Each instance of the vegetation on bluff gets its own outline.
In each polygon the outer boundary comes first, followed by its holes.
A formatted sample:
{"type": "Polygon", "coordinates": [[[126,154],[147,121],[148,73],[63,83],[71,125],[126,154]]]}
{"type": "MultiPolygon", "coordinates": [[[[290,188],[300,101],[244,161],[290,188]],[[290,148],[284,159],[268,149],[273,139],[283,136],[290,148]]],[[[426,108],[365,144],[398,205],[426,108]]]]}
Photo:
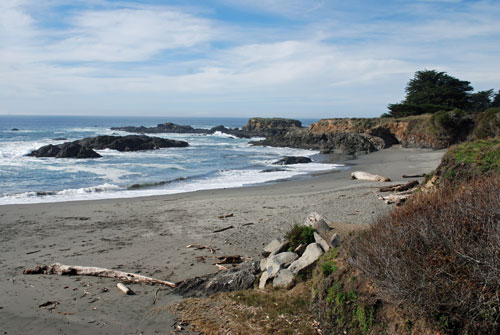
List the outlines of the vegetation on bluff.
{"type": "Polygon", "coordinates": [[[407,94],[405,99],[401,103],[389,104],[388,108],[390,112],[383,116],[398,117],[403,117],[428,113],[432,114],[441,111],[449,111],[455,109],[459,109],[471,113],[482,112],[490,107],[500,107],[500,90],[495,95],[493,89],[471,93],[474,90],[469,81],[463,81],[449,75],[445,72],[439,72],[435,70],[422,70],[415,73],[414,78],[409,81],[405,90],[407,94]]]}

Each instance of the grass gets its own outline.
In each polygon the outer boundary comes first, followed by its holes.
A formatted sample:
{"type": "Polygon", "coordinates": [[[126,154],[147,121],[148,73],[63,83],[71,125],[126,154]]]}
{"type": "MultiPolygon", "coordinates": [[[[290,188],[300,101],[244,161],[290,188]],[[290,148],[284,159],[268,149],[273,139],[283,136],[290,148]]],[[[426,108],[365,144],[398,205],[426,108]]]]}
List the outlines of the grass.
{"type": "Polygon", "coordinates": [[[176,308],[175,312],[182,320],[190,323],[192,328],[205,334],[251,334],[306,335],[318,334],[317,330],[318,324],[312,313],[310,297],[310,282],[300,283],[293,289],[289,291],[272,289],[268,290],[251,290],[229,293],[222,293],[203,299],[188,299],[180,303],[176,308]]]}
{"type": "Polygon", "coordinates": [[[450,149],[444,156],[440,165],[436,171],[436,175],[440,177],[440,182],[446,186],[458,185],[461,181],[465,181],[484,176],[496,174],[500,174],[500,139],[496,139],[478,140],[469,142],[465,142],[450,149]]]}

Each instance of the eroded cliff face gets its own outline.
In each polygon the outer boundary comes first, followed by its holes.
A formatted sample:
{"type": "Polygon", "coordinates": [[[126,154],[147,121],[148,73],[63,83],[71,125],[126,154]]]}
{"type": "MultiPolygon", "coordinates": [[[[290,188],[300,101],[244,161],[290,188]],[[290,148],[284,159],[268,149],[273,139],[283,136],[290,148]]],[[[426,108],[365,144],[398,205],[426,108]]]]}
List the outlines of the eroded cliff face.
{"type": "Polygon", "coordinates": [[[402,119],[384,118],[358,119],[324,119],[312,124],[309,128],[310,132],[316,135],[336,133],[357,133],[381,138],[384,142],[386,147],[396,144],[400,144],[404,147],[442,149],[451,146],[450,139],[440,135],[432,126],[431,121],[431,115],[422,115],[417,117],[411,117],[402,119]]]}

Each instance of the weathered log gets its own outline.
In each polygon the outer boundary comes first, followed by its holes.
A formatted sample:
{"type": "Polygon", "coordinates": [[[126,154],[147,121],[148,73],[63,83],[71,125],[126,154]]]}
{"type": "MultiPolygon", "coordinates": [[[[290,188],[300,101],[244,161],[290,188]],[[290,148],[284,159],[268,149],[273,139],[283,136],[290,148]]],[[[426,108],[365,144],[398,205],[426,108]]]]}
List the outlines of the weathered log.
{"type": "Polygon", "coordinates": [[[233,213],[229,213],[231,214],[221,215],[216,218],[220,219],[223,219],[233,217],[234,215],[233,213]]]}
{"type": "Polygon", "coordinates": [[[124,294],[129,295],[134,295],[133,291],[129,288],[127,287],[122,283],[117,283],[117,288],[121,290],[124,294]]]}
{"type": "Polygon", "coordinates": [[[403,178],[415,178],[424,177],[427,175],[425,174],[416,174],[414,175],[402,175],[403,178]]]}
{"type": "Polygon", "coordinates": [[[216,230],[213,231],[213,233],[217,233],[222,232],[226,230],[234,228],[234,226],[232,225],[230,226],[216,230]]]}
{"type": "Polygon", "coordinates": [[[137,274],[96,267],[75,266],[63,265],[59,263],[55,263],[49,266],[47,265],[38,265],[32,269],[25,269],[23,273],[26,274],[46,274],[69,275],[92,276],[102,277],[116,279],[128,283],[139,283],[153,285],[159,285],[168,286],[173,288],[177,285],[174,283],[152,278],[137,274]]]}
{"type": "Polygon", "coordinates": [[[405,184],[398,184],[380,188],[379,191],[380,192],[400,192],[408,190],[413,188],[418,185],[419,185],[419,183],[416,179],[405,184]]]}
{"type": "Polygon", "coordinates": [[[188,248],[195,248],[196,250],[207,249],[213,254],[215,253],[215,251],[212,247],[208,245],[196,244],[192,244],[185,247],[188,248]]]}
{"type": "Polygon", "coordinates": [[[391,181],[390,178],[385,177],[378,175],[373,174],[361,171],[356,171],[351,173],[351,179],[368,180],[385,182],[389,182],[391,181]]]}

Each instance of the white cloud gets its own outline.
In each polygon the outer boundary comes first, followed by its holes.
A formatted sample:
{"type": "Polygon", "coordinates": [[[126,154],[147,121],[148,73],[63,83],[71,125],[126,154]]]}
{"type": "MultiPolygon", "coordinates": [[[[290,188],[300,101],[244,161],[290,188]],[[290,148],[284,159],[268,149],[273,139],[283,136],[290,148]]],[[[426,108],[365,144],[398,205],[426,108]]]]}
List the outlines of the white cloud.
{"type": "MultiPolygon", "coordinates": [[[[34,2],[27,0],[3,0],[0,8],[0,110],[19,110],[22,114],[30,105],[61,112],[77,107],[95,111],[112,111],[112,106],[131,109],[145,106],[154,113],[169,108],[173,111],[186,110],[196,114],[205,111],[225,112],[272,113],[301,112],[328,113],[332,116],[360,116],[381,115],[387,104],[401,100],[406,82],[416,70],[436,68],[464,80],[470,80],[476,89],[499,88],[500,74],[494,70],[498,64],[500,24],[496,18],[500,9],[488,2],[471,4],[459,10],[449,10],[435,13],[427,2],[398,9],[398,15],[418,15],[410,20],[381,18],[374,20],[343,20],[338,17],[332,20],[306,20],[302,17],[299,24],[283,27],[255,27],[247,32],[235,24],[204,17],[196,11],[163,6],[123,5],[96,0],[99,9],[70,11],[64,26],[57,28],[43,28],[29,10],[34,2]]],[[[307,11],[306,7],[325,6],[323,2],[292,1],[285,7],[282,0],[268,0],[252,3],[241,0],[219,0],[238,6],[287,15],[307,11]]],[[[43,2],[49,12],[51,7],[43,2]]]]}

